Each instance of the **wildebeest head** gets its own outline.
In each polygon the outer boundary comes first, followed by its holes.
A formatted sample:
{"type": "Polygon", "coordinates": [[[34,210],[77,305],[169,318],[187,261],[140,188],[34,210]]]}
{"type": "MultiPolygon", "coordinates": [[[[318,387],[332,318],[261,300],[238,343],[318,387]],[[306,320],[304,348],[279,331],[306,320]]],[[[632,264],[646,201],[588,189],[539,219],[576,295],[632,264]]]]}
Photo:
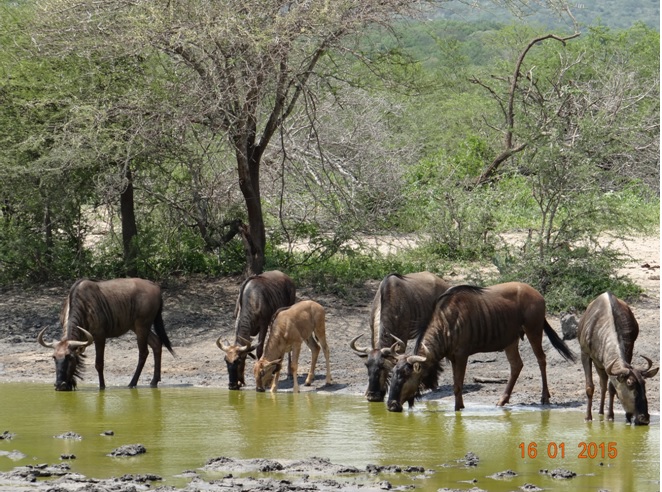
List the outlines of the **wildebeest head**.
{"type": "Polygon", "coordinates": [[[659,367],[651,369],[653,363],[649,358],[645,357],[648,365],[646,369],[640,369],[624,366],[617,361],[612,362],[606,369],[610,381],[614,386],[619,399],[625,410],[627,422],[630,423],[634,419],[634,425],[648,425],[650,421],[645,386],[645,379],[655,376],[659,370],[659,367]]]}
{"type": "Polygon", "coordinates": [[[403,341],[392,335],[396,341],[389,347],[378,349],[373,349],[369,347],[357,346],[356,343],[362,334],[351,340],[350,347],[358,356],[366,359],[365,364],[368,371],[368,387],[365,394],[367,400],[371,402],[382,402],[386,394],[392,371],[396,363],[397,356],[405,351],[406,345],[403,341]]]}
{"type": "Polygon", "coordinates": [[[271,386],[276,372],[281,371],[281,359],[273,361],[269,361],[261,357],[254,365],[254,374],[256,387],[256,391],[260,392],[264,392],[266,387],[271,386]]]}
{"type": "Polygon", "coordinates": [[[249,356],[255,359],[255,355],[251,352],[257,347],[253,347],[249,341],[244,345],[226,345],[221,342],[221,336],[216,341],[217,346],[225,353],[224,359],[227,367],[229,378],[229,389],[233,390],[237,390],[246,385],[244,378],[246,357],[249,356]]]}
{"type": "Polygon", "coordinates": [[[53,360],[54,358],[56,369],[56,378],[55,387],[56,391],[68,391],[75,390],[77,385],[76,379],[82,379],[83,362],[84,352],[85,348],[93,343],[93,336],[81,327],[77,327],[80,332],[86,337],[86,341],[73,340],[63,339],[59,341],[46,342],[42,339],[46,329],[45,327],[38,335],[38,339],[39,344],[45,347],[54,349],[53,360]]]}
{"type": "Polygon", "coordinates": [[[415,355],[400,355],[397,360],[391,381],[387,404],[388,410],[394,412],[401,412],[403,409],[403,405],[406,401],[411,408],[414,404],[415,398],[419,396],[424,373],[423,364],[427,361],[427,356],[415,355]]]}

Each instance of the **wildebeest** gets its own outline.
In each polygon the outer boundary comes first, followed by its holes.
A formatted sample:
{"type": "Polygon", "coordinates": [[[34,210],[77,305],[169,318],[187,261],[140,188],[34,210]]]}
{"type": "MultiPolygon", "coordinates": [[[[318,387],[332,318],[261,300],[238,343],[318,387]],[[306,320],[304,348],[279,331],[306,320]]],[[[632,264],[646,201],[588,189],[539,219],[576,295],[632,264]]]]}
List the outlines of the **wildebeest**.
{"type": "Polygon", "coordinates": [[[639,369],[631,366],[634,344],[639,334],[639,326],[628,304],[606,291],[590,303],[580,320],[577,335],[581,350],[581,358],[585,374],[587,402],[586,421],[592,421],[592,400],[594,392],[592,373],[592,363],[594,363],[600,379],[601,396],[599,414],[604,415],[605,394],[608,386],[609,394],[608,420],[614,420],[613,401],[616,393],[624,408],[628,424],[633,420],[635,425],[648,425],[650,421],[644,380],[657,374],[659,367],[652,369],[652,362],[648,357],[642,356],[647,362],[647,368],[639,369]]]}
{"type": "Polygon", "coordinates": [[[162,299],[160,287],[152,282],[137,278],[127,278],[96,282],[84,278],[74,283],[63,305],[60,315],[63,332],[61,340],[48,343],[43,340],[45,328],[38,334],[38,342],[44,347],[53,348],[56,367],[55,390],[66,391],[75,389],[77,384],[76,378],[80,379],[85,348],[94,342],[96,351],[95,366],[98,373],[100,390],[105,388],[104,372],[104,354],[106,339],[121,336],[131,329],[136,334],[139,351],[138,365],[128,387],[135,387],[148,355],[148,345],[152,348],[154,360],[154,373],[150,386],[156,387],[161,377],[162,344],[174,355],[172,347],[165,330],[162,315],[162,299]],[[153,324],[155,333],[150,330],[153,324]]]}
{"type": "Polygon", "coordinates": [[[229,379],[229,389],[236,390],[245,385],[245,362],[247,356],[256,357],[251,353],[255,349],[258,359],[261,357],[264,343],[269,325],[274,314],[279,308],[294,305],[296,290],[293,281],[286,275],[280,271],[274,270],[247,278],[241,285],[235,308],[235,342],[231,345],[226,345],[221,342],[221,336],[217,339],[216,344],[225,354],[225,361],[227,366],[229,379]],[[251,346],[251,337],[258,336],[258,342],[256,346],[251,346]]]}
{"type": "Polygon", "coordinates": [[[266,386],[270,385],[272,393],[277,390],[279,376],[282,365],[282,358],[286,353],[291,351],[291,371],[293,375],[293,392],[299,392],[297,376],[298,362],[302,343],[306,343],[312,354],[310,368],[305,383],[306,387],[310,385],[314,379],[314,372],[321,346],[324,353],[326,364],[326,384],[331,384],[329,350],[325,334],[325,312],[323,307],[315,301],[305,300],[288,307],[279,309],[274,316],[265,345],[264,352],[260,359],[255,363],[254,370],[257,391],[264,391],[266,386]]]}
{"type": "Polygon", "coordinates": [[[391,373],[396,361],[396,356],[405,351],[407,341],[416,338],[427,326],[435,307],[437,298],[449,288],[450,284],[430,272],[418,272],[405,275],[391,274],[385,277],[380,284],[371,306],[370,323],[372,348],[368,347],[356,346],[356,342],[362,335],[355,337],[350,343],[350,347],[361,357],[366,358],[365,364],[368,371],[368,387],[365,394],[368,401],[382,402],[386,394],[391,373]]]}
{"type": "Polygon", "coordinates": [[[575,356],[547,322],[545,301],[542,295],[529,285],[517,282],[511,282],[484,288],[465,285],[452,287],[439,298],[429,326],[417,338],[414,349],[414,355],[400,355],[395,368],[387,403],[389,411],[402,411],[402,405],[407,401],[411,407],[422,388],[436,388],[440,369],[439,362],[446,356],[452,363],[456,412],[464,408],[462,391],[468,356],[477,353],[505,350],[510,366],[510,375],[504,393],[496,405],[502,406],[507,403],[523,365],[518,348],[519,339],[526,335],[538,361],[542,379],[542,404],[548,404],[550,396],[546,374],[546,357],[542,345],[543,330],[547,335],[552,345],[565,359],[574,361],[575,356]]]}

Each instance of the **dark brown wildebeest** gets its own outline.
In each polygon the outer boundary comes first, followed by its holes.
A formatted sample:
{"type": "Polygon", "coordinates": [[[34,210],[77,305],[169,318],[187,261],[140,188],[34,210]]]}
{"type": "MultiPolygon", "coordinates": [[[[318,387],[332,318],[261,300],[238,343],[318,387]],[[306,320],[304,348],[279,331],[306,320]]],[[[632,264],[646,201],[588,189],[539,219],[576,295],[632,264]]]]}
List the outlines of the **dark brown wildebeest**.
{"type": "Polygon", "coordinates": [[[593,362],[600,378],[601,396],[599,414],[604,415],[605,393],[609,387],[609,397],[608,420],[614,420],[613,401],[616,393],[624,408],[628,424],[634,419],[634,425],[648,425],[650,421],[645,388],[645,380],[657,374],[659,367],[652,369],[652,362],[649,358],[642,356],[647,362],[647,369],[638,369],[631,366],[634,344],[639,334],[639,326],[632,312],[626,303],[607,291],[590,303],[580,320],[577,334],[581,349],[581,357],[585,375],[587,401],[586,420],[592,421],[592,400],[594,392],[592,373],[593,362]]]}
{"type": "Polygon", "coordinates": [[[371,306],[370,323],[372,348],[368,347],[356,346],[356,342],[362,335],[357,336],[350,342],[350,346],[358,356],[366,358],[365,364],[368,371],[368,386],[365,394],[368,401],[375,402],[382,402],[386,394],[391,373],[399,353],[404,353],[407,341],[415,338],[427,327],[436,305],[436,301],[451,285],[430,272],[418,272],[405,275],[391,274],[385,277],[380,284],[371,306]]]}
{"type": "Polygon", "coordinates": [[[76,378],[80,379],[85,348],[94,342],[96,351],[95,366],[98,373],[100,390],[105,388],[104,372],[104,354],[106,339],[120,336],[131,330],[136,333],[139,352],[138,365],[128,387],[135,387],[148,356],[148,345],[152,348],[154,360],[154,373],[150,386],[156,387],[161,378],[161,358],[163,345],[174,355],[170,342],[165,331],[162,315],[162,300],[160,287],[152,282],[137,278],[125,278],[98,282],[86,279],[79,280],[72,286],[59,316],[64,331],[61,340],[48,343],[43,340],[45,329],[38,334],[38,341],[42,346],[54,349],[54,358],[56,366],[55,390],[68,391],[76,388],[76,378]],[[156,333],[150,331],[153,324],[156,333]]]}
{"type": "Polygon", "coordinates": [[[291,372],[293,376],[293,391],[298,394],[299,390],[297,377],[298,363],[302,343],[306,343],[312,354],[310,369],[304,384],[309,387],[314,379],[314,373],[321,346],[324,353],[326,364],[326,384],[332,384],[330,371],[329,350],[325,334],[325,312],[323,307],[315,301],[305,300],[286,308],[279,309],[274,316],[261,358],[255,363],[254,370],[257,391],[264,391],[266,386],[271,386],[271,392],[276,392],[283,357],[286,353],[291,352],[291,372]]]}
{"type": "Polygon", "coordinates": [[[221,342],[221,336],[217,339],[216,344],[225,354],[225,361],[227,366],[229,379],[229,389],[236,390],[245,385],[244,373],[246,356],[256,357],[251,352],[256,349],[257,359],[261,357],[264,343],[269,325],[274,314],[279,308],[291,306],[295,301],[296,290],[293,281],[286,275],[280,271],[274,270],[247,278],[241,285],[235,308],[235,341],[233,345],[226,345],[221,342]],[[258,342],[256,346],[251,346],[251,337],[258,336],[258,342]]]}
{"type": "Polygon", "coordinates": [[[547,384],[546,369],[546,357],[542,345],[543,330],[553,346],[567,360],[575,360],[574,355],[547,322],[545,301],[542,295],[529,285],[517,282],[510,282],[485,288],[463,285],[450,288],[439,299],[429,326],[416,340],[414,355],[400,355],[395,368],[388,399],[388,410],[400,412],[405,401],[411,407],[422,389],[436,387],[440,369],[439,362],[446,356],[452,363],[456,412],[464,408],[462,390],[468,356],[482,352],[505,351],[510,365],[510,376],[505,390],[497,405],[501,406],[507,403],[523,365],[518,348],[519,339],[526,335],[538,361],[542,379],[542,404],[548,404],[550,396],[547,384]]]}

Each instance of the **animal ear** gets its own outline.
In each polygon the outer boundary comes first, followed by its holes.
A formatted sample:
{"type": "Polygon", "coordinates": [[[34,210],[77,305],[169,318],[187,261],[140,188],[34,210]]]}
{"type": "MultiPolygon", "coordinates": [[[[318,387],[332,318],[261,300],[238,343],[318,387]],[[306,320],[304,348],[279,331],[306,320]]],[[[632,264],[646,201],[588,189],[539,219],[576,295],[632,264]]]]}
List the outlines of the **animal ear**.
{"type": "Polygon", "coordinates": [[[648,370],[642,373],[642,376],[646,379],[654,377],[658,372],[660,368],[658,367],[655,368],[650,370],[648,370]]]}
{"type": "Polygon", "coordinates": [[[75,354],[79,355],[83,354],[86,348],[86,345],[82,345],[84,346],[79,346],[74,348],[72,352],[75,354]]]}
{"type": "Polygon", "coordinates": [[[415,362],[413,365],[413,369],[415,373],[417,373],[421,372],[421,364],[419,362],[415,362]]]}
{"type": "Polygon", "coordinates": [[[264,369],[266,369],[272,366],[275,366],[275,370],[279,370],[280,362],[281,364],[282,359],[276,359],[278,360],[271,361],[267,361],[265,365],[264,364],[264,369]]]}

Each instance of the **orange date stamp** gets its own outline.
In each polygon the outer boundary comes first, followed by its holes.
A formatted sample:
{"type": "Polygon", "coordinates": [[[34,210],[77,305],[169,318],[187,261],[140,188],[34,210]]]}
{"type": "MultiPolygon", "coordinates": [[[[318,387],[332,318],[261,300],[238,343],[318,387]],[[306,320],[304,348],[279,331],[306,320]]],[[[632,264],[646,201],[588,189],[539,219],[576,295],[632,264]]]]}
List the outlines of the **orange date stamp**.
{"type": "MultiPolygon", "coordinates": [[[[564,459],[570,455],[574,455],[571,448],[564,442],[557,442],[541,443],[532,441],[530,442],[521,442],[518,446],[520,450],[522,459],[528,458],[535,459],[539,457],[546,457],[552,459],[564,459]]],[[[586,442],[582,441],[577,446],[576,459],[615,459],[618,454],[616,442],[586,442]]]]}

